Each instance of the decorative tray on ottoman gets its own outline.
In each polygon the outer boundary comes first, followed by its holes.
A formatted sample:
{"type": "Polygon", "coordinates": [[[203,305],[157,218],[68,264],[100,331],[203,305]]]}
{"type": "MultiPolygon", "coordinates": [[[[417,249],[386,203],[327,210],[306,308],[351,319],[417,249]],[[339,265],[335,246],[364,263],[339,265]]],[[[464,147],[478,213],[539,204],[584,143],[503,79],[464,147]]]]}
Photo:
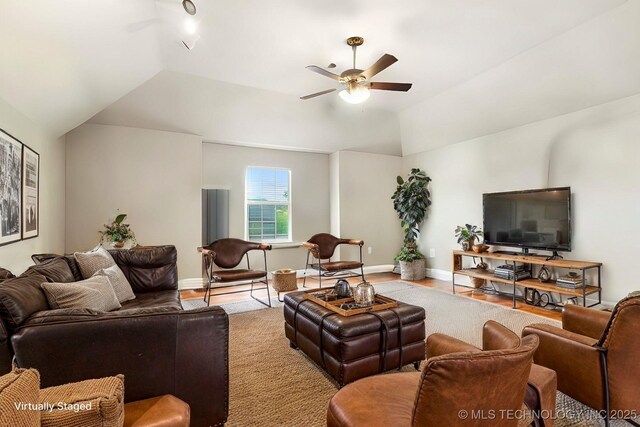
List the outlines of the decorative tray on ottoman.
{"type": "Polygon", "coordinates": [[[398,302],[391,298],[376,294],[374,304],[367,307],[360,307],[355,304],[353,297],[343,298],[337,298],[332,287],[326,289],[317,289],[304,292],[304,298],[322,306],[342,316],[351,316],[368,312],[372,312],[384,310],[398,306],[398,302]]]}

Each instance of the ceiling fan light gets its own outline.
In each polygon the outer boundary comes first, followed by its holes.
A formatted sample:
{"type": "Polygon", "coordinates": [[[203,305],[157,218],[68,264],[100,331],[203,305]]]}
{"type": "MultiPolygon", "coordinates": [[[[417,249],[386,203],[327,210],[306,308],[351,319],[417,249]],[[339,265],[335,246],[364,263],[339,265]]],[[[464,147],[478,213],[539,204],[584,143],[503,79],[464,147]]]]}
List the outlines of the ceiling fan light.
{"type": "Polygon", "coordinates": [[[348,88],[344,89],[339,92],[339,96],[346,102],[352,104],[359,104],[367,100],[370,96],[370,90],[366,87],[361,86],[357,86],[350,89],[348,88]]]}
{"type": "Polygon", "coordinates": [[[196,7],[192,0],[182,0],[182,5],[185,11],[190,15],[195,15],[196,13],[196,7]]]}

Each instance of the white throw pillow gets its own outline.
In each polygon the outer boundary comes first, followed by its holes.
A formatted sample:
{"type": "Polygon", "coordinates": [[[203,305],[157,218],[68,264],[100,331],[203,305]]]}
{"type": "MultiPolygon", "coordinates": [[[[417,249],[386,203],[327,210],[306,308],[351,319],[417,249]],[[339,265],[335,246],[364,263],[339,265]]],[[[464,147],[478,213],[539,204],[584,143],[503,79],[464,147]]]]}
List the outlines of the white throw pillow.
{"type": "Polygon", "coordinates": [[[110,311],[121,307],[114,290],[107,276],[102,275],[90,278],[82,281],[69,283],[50,283],[46,282],[41,284],[49,305],[52,309],[75,308],[81,308],[90,309],[103,312],[110,311]]]}
{"type": "Polygon", "coordinates": [[[136,298],[131,286],[121,269],[116,265],[98,270],[92,277],[100,276],[104,276],[108,277],[111,284],[120,303],[131,300],[136,298]]]}

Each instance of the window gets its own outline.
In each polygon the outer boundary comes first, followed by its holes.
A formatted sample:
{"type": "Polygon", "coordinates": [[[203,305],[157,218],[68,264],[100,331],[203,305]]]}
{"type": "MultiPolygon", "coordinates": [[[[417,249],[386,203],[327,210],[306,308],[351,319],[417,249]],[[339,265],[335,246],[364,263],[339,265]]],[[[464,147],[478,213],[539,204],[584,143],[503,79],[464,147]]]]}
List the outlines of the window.
{"type": "Polygon", "coordinates": [[[245,189],[246,211],[246,235],[248,239],[267,242],[286,242],[291,241],[290,194],[290,171],[285,169],[249,167],[246,174],[245,189]]]}

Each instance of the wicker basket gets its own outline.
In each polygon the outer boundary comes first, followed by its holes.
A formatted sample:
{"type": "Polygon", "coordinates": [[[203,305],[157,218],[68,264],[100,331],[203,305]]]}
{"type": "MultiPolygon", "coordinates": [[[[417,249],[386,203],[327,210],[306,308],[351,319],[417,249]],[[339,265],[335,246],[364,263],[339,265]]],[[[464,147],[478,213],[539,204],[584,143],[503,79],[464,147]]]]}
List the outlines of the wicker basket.
{"type": "Polygon", "coordinates": [[[275,271],[272,273],[273,277],[272,284],[273,288],[278,292],[281,292],[297,290],[297,286],[296,271],[291,269],[281,269],[275,271]]]}
{"type": "Polygon", "coordinates": [[[481,278],[474,277],[470,277],[470,281],[473,287],[474,286],[477,290],[477,288],[481,288],[485,286],[486,284],[486,280],[481,278]]]}

